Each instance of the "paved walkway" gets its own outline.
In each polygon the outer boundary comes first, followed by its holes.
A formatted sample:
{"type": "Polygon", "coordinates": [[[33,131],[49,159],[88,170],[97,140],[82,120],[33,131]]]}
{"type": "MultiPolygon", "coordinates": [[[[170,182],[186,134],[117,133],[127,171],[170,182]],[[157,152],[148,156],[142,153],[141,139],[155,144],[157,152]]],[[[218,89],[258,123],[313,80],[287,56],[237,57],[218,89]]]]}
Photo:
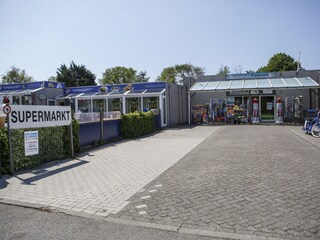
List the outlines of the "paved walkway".
{"type": "Polygon", "coordinates": [[[218,130],[175,165],[147,186],[145,191],[137,194],[129,200],[130,204],[115,217],[126,219],[177,226],[181,229],[195,229],[219,233],[230,233],[221,236],[239,239],[244,235],[249,236],[256,235],[251,239],[260,239],[256,236],[296,239],[320,239],[320,140],[304,134],[299,126],[261,126],[225,126],[218,130]],[[311,140],[311,144],[304,139],[311,140]]]}
{"type": "Polygon", "coordinates": [[[105,217],[109,220],[165,229],[182,233],[195,234],[231,239],[320,239],[320,140],[303,133],[301,126],[249,125],[212,127],[208,126],[182,129],[169,129],[146,138],[122,142],[96,150],[77,160],[66,162],[0,180],[0,201],[21,201],[26,204],[32,203],[59,209],[105,217]]]}
{"type": "Polygon", "coordinates": [[[182,129],[169,129],[148,137],[135,140],[125,141],[113,144],[93,151],[88,155],[81,157],[76,160],[62,162],[58,164],[17,175],[13,177],[4,177],[0,182],[0,199],[9,200],[20,201],[63,210],[69,210],[103,216],[118,212],[128,203],[128,199],[163,172],[174,164],[202,141],[219,128],[201,127],[182,129]]]}

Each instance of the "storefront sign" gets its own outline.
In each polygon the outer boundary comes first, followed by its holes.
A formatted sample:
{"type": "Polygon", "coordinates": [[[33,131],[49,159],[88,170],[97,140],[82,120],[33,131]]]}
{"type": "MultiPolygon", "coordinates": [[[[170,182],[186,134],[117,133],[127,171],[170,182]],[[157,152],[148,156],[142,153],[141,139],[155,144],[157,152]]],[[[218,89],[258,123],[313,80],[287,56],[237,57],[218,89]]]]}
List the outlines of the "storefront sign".
{"type": "Polygon", "coordinates": [[[228,96],[241,96],[258,95],[275,95],[276,93],[276,91],[274,90],[236,90],[232,91],[227,91],[226,94],[228,96]]]}
{"type": "Polygon", "coordinates": [[[55,126],[62,126],[71,124],[71,110],[70,106],[49,106],[27,105],[11,105],[10,121],[10,128],[14,129],[23,128],[35,128],[55,126]]]}
{"type": "Polygon", "coordinates": [[[129,84],[131,83],[123,84],[110,85],[98,86],[78,87],[70,87],[65,89],[65,95],[77,93],[89,93],[101,92],[101,88],[105,88],[107,90],[103,93],[112,93],[110,92],[117,93],[123,93],[130,90],[134,91],[137,90],[161,90],[167,87],[165,82],[150,82],[148,83],[135,83],[129,84]]]}
{"type": "Polygon", "coordinates": [[[32,89],[45,88],[43,87],[52,88],[64,88],[65,83],[51,82],[28,82],[30,83],[14,84],[8,84],[0,85],[0,91],[10,91],[21,90],[32,89]]]}
{"type": "Polygon", "coordinates": [[[25,156],[35,155],[39,154],[39,146],[38,135],[38,131],[27,131],[29,132],[24,132],[24,140],[25,152],[25,156]]]}
{"type": "Polygon", "coordinates": [[[274,90],[262,90],[262,94],[267,94],[274,95],[275,94],[274,90]]]}
{"type": "Polygon", "coordinates": [[[276,76],[275,73],[248,73],[246,74],[230,74],[226,76],[226,79],[230,80],[233,79],[248,79],[265,78],[272,78],[276,76]]]}

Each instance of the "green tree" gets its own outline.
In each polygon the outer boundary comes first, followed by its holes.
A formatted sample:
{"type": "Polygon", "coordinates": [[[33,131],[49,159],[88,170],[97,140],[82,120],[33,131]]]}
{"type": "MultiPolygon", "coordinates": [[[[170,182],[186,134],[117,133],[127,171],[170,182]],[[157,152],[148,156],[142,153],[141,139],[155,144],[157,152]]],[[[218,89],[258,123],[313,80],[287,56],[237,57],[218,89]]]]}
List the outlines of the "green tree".
{"type": "Polygon", "coordinates": [[[222,76],[223,75],[224,76],[230,73],[230,68],[228,66],[224,66],[220,65],[222,66],[220,67],[218,72],[217,75],[221,75],[222,76]]]}
{"type": "Polygon", "coordinates": [[[72,61],[69,68],[64,64],[62,64],[60,68],[57,70],[57,74],[56,81],[60,82],[64,82],[66,87],[88,86],[92,85],[96,85],[95,78],[96,80],[96,76],[89,70],[83,65],[77,65],[72,61]]]}
{"type": "Polygon", "coordinates": [[[183,78],[188,77],[195,77],[199,76],[204,75],[204,70],[203,68],[194,66],[190,64],[179,64],[181,65],[177,65],[164,68],[159,76],[157,77],[156,81],[162,81],[167,82],[178,83],[178,84],[182,82],[183,78]]]}
{"type": "Polygon", "coordinates": [[[256,71],[259,72],[269,72],[288,71],[297,70],[298,62],[293,60],[295,59],[284,53],[276,53],[278,54],[274,54],[269,60],[266,66],[261,67],[256,71]]]}
{"type": "Polygon", "coordinates": [[[24,69],[22,70],[14,66],[11,66],[11,69],[4,75],[1,78],[3,84],[21,83],[30,82],[34,81],[34,78],[31,76],[27,75],[24,69]]]}
{"type": "Polygon", "coordinates": [[[117,66],[115,67],[106,69],[103,73],[102,78],[100,81],[101,84],[116,84],[129,83],[148,82],[148,81],[150,77],[147,77],[147,72],[145,71],[140,71],[139,73],[134,69],[130,67],[128,68],[121,66],[117,66]]]}
{"type": "Polygon", "coordinates": [[[136,76],[137,78],[137,82],[148,82],[150,78],[150,77],[147,76],[147,72],[145,71],[140,71],[136,76]]]}
{"type": "Polygon", "coordinates": [[[48,79],[48,81],[53,82],[57,82],[57,77],[53,76],[50,76],[48,79]]]}

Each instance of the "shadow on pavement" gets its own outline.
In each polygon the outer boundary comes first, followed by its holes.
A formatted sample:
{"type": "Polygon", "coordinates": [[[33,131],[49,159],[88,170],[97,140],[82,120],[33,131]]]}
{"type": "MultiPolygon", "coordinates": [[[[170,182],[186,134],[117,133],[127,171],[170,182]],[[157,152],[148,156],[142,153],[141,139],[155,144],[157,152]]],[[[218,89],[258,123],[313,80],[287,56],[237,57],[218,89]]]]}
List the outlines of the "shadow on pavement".
{"type": "Polygon", "coordinates": [[[1,178],[0,179],[0,189],[6,188],[8,184],[8,183],[5,179],[1,178]]]}
{"type": "MultiPolygon", "coordinates": [[[[75,168],[88,163],[88,161],[78,159],[76,160],[80,162],[77,162],[73,164],[56,169],[52,170],[52,171],[44,169],[43,168],[32,172],[33,173],[38,175],[25,179],[23,179],[17,175],[12,176],[22,181],[22,184],[33,185],[35,185],[32,183],[42,179],[53,175],[65,171],[75,168]]],[[[0,183],[0,187],[1,189],[1,185],[0,183]]]]}

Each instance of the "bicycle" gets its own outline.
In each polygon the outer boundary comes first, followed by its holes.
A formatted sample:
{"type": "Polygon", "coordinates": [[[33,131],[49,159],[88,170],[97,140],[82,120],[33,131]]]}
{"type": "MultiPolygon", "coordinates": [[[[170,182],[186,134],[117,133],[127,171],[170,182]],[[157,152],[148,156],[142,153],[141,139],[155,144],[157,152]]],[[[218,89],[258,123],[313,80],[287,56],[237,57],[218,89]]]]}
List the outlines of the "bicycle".
{"type": "Polygon", "coordinates": [[[313,137],[319,138],[320,136],[320,113],[319,109],[316,109],[316,116],[312,121],[308,120],[306,120],[304,126],[303,130],[304,130],[306,134],[311,133],[313,137]]]}

